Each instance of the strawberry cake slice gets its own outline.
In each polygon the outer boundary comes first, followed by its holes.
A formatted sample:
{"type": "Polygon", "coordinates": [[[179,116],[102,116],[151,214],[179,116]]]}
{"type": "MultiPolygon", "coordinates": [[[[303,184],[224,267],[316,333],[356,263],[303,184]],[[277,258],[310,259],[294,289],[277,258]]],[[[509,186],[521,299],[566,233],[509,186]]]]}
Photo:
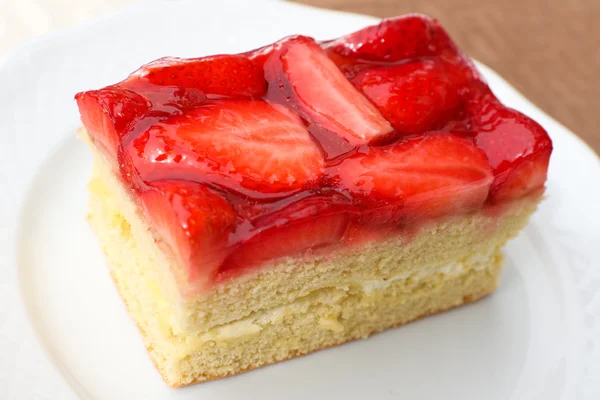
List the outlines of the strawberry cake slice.
{"type": "Polygon", "coordinates": [[[462,54],[436,21],[418,14],[389,19],[333,41],[318,42],[306,36],[293,36],[244,54],[211,56],[193,59],[163,58],[143,66],[119,84],[76,94],[83,126],[80,132],[96,159],[90,184],[89,219],[107,257],[112,277],[142,335],[152,360],[169,386],[182,386],[235,374],[359,338],[490,295],[496,287],[502,267],[501,246],[523,228],[542,197],[552,143],[542,126],[498,101],[469,59],[462,54]]]}

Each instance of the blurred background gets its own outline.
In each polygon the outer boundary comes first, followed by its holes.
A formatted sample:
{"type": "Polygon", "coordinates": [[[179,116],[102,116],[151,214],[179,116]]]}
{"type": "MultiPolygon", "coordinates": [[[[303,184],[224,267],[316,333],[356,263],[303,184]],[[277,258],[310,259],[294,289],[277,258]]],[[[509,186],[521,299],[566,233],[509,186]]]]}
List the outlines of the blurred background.
{"type": "MultiPolygon", "coordinates": [[[[471,56],[493,68],[533,102],[584,139],[596,152],[600,153],[600,77],[600,0],[297,0],[297,2],[321,7],[385,17],[411,12],[421,12],[438,18],[463,50],[471,56]]],[[[120,6],[140,0],[0,0],[0,57],[20,43],[45,33],[84,22],[120,6]]]]}

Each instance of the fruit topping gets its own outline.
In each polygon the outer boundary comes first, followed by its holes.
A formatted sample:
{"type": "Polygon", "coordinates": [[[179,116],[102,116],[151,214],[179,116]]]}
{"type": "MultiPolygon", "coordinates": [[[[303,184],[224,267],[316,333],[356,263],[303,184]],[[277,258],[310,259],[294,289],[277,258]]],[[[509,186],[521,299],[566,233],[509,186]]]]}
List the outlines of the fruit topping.
{"type": "Polygon", "coordinates": [[[268,92],[269,100],[288,106],[311,123],[340,136],[353,145],[361,144],[378,139],[390,133],[392,129],[389,122],[385,120],[375,106],[368,101],[345,77],[314,40],[306,37],[298,36],[279,42],[270,58],[265,63],[265,76],[269,84],[268,92]]]}
{"type": "Polygon", "coordinates": [[[476,133],[475,144],[484,151],[494,172],[495,178],[490,191],[490,202],[499,202],[519,198],[543,186],[546,179],[550,155],[552,151],[552,143],[546,131],[537,123],[525,115],[496,103],[492,103],[483,106],[476,118],[476,133]]]}
{"type": "Polygon", "coordinates": [[[223,263],[223,272],[226,277],[233,270],[239,272],[259,265],[263,262],[286,256],[303,256],[308,251],[314,252],[326,246],[338,244],[343,241],[348,231],[353,214],[350,208],[341,201],[339,196],[312,196],[293,203],[259,218],[253,222],[253,235],[248,239],[240,242],[238,246],[223,263]]]}
{"type": "Polygon", "coordinates": [[[346,159],[335,170],[343,186],[347,188],[356,196],[363,197],[366,204],[372,203],[376,208],[384,198],[391,202],[401,202],[403,206],[402,215],[418,219],[471,211],[482,206],[486,199],[493,175],[484,153],[469,141],[450,134],[430,134],[404,140],[388,146],[373,148],[365,153],[359,153],[346,159]]]}
{"type": "Polygon", "coordinates": [[[377,62],[397,62],[405,60],[444,54],[446,52],[457,53],[456,48],[445,31],[436,20],[423,15],[415,14],[410,14],[404,16],[382,20],[379,24],[368,27],[335,40],[324,43],[324,47],[329,54],[340,56],[344,58],[333,58],[341,61],[342,67],[364,61],[377,62]]]}
{"type": "Polygon", "coordinates": [[[79,93],[76,97],[84,126],[95,144],[118,168],[124,185],[143,209],[157,239],[175,257],[186,290],[196,291],[280,257],[314,254],[325,256],[341,243],[348,246],[384,239],[410,226],[415,221],[479,210],[487,203],[500,203],[520,198],[543,187],[553,143],[541,126],[527,117],[500,104],[470,60],[461,53],[435,19],[415,14],[387,20],[343,37],[320,44],[305,36],[293,36],[248,53],[190,59],[164,58],[145,65],[122,82],[104,89],[79,93]]]}
{"type": "Polygon", "coordinates": [[[452,117],[456,114],[461,105],[461,98],[458,91],[461,86],[461,76],[452,72],[447,65],[438,59],[425,59],[392,66],[366,69],[353,78],[352,82],[379,110],[398,132],[405,134],[414,134],[440,128],[452,117]]]}
{"type": "Polygon", "coordinates": [[[187,276],[188,282],[200,287],[212,280],[229,251],[227,247],[228,236],[233,230],[235,226],[236,216],[228,202],[220,196],[201,184],[181,181],[158,181],[152,183],[150,187],[140,193],[140,201],[143,209],[154,227],[157,239],[163,240],[183,271],[187,276]]]}
{"type": "Polygon", "coordinates": [[[171,86],[179,88],[198,89],[210,99],[225,97],[244,98],[261,98],[266,92],[266,82],[264,78],[262,64],[245,54],[238,55],[218,55],[192,59],[184,59],[167,57],[157,60],[145,65],[131,75],[127,81],[130,85],[133,82],[148,83],[159,86],[171,86]]]}
{"type": "Polygon", "coordinates": [[[180,179],[196,181],[213,181],[231,187],[241,184],[244,188],[267,192],[288,191],[298,189],[320,176],[324,162],[318,148],[298,116],[282,106],[271,105],[261,100],[223,100],[209,102],[182,115],[177,115],[153,126],[130,143],[130,151],[133,161],[143,180],[148,181],[163,179],[180,179]]]}
{"type": "Polygon", "coordinates": [[[149,109],[151,105],[146,98],[132,91],[113,86],[104,89],[77,93],[76,98],[81,116],[82,122],[92,139],[112,161],[116,161],[118,148],[123,138],[132,128],[137,121],[142,118],[149,109]]]}

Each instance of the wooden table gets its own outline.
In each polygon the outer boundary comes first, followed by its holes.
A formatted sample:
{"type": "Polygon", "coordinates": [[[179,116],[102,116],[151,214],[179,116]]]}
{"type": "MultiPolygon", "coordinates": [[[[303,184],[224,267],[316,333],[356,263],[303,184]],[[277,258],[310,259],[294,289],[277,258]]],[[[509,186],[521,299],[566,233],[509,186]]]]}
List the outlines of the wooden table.
{"type": "Polygon", "coordinates": [[[600,0],[377,0],[298,0],[305,4],[384,17],[413,12],[421,12],[439,19],[459,45],[466,53],[491,67],[511,83],[533,102],[579,135],[600,154],[600,0]]]}

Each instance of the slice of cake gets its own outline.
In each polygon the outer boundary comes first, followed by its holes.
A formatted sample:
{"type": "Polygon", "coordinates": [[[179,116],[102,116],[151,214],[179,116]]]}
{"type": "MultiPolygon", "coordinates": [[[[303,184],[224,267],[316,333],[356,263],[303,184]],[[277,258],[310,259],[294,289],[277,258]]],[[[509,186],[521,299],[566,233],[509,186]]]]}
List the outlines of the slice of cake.
{"type": "Polygon", "coordinates": [[[169,386],[181,386],[231,375],[353,340],[479,299],[495,290],[502,267],[501,246],[523,228],[542,196],[552,144],[544,129],[527,117],[499,103],[469,59],[459,51],[436,21],[417,14],[387,20],[336,40],[319,43],[305,36],[290,37],[248,53],[188,59],[164,58],[144,66],[121,83],[76,95],[84,127],[80,133],[89,145],[95,160],[90,189],[90,223],[100,240],[115,283],[141,333],[152,360],[169,386]]]}

